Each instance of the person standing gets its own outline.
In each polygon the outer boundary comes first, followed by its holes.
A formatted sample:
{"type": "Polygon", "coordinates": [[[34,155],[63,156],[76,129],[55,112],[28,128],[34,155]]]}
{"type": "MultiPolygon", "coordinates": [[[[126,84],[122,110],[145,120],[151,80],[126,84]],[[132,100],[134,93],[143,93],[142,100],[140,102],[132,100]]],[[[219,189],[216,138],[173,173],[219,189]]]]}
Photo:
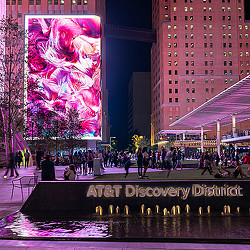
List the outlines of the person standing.
{"type": "Polygon", "coordinates": [[[45,159],[41,164],[42,174],[42,181],[51,181],[55,180],[55,171],[54,164],[50,159],[50,155],[47,155],[45,159]]]}
{"type": "Polygon", "coordinates": [[[89,173],[87,174],[93,174],[93,169],[94,157],[94,153],[90,150],[89,149],[88,156],[88,163],[89,173]]]}
{"type": "Polygon", "coordinates": [[[137,160],[138,170],[138,174],[139,178],[142,178],[142,174],[143,162],[143,157],[141,148],[139,146],[137,153],[137,160]]]}
{"type": "Polygon", "coordinates": [[[30,156],[30,153],[29,153],[27,148],[25,154],[24,152],[25,164],[25,168],[28,168],[30,156]]]}
{"type": "Polygon", "coordinates": [[[171,171],[172,165],[171,167],[172,153],[173,149],[171,148],[169,152],[168,150],[165,156],[165,159],[166,167],[168,171],[167,176],[168,179],[171,171]]]}
{"type": "Polygon", "coordinates": [[[143,167],[144,169],[142,178],[148,178],[148,176],[146,176],[146,174],[149,164],[149,154],[147,152],[147,147],[144,147],[142,151],[143,159],[143,167]]]}
{"type": "Polygon", "coordinates": [[[38,148],[38,151],[36,153],[36,157],[37,169],[40,170],[41,168],[41,160],[44,155],[44,152],[40,149],[42,148],[38,148]]]}
{"type": "Polygon", "coordinates": [[[179,149],[177,152],[177,162],[174,169],[175,169],[175,171],[180,164],[181,170],[183,170],[181,160],[182,154],[181,156],[181,152],[179,149]]]}
{"type": "Polygon", "coordinates": [[[246,156],[243,157],[242,160],[243,163],[247,163],[249,165],[248,168],[248,174],[250,174],[250,151],[249,151],[246,156]]]}
{"type": "Polygon", "coordinates": [[[126,161],[124,165],[125,170],[126,172],[124,177],[127,178],[129,169],[131,165],[130,157],[128,157],[127,156],[126,161]]]}

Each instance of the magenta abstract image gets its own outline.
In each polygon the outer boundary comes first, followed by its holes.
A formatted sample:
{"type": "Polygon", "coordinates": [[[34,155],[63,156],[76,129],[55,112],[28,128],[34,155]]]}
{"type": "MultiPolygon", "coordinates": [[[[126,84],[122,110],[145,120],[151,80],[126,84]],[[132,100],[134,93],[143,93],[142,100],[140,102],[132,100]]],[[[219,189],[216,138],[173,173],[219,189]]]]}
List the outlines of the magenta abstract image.
{"type": "Polygon", "coordinates": [[[101,138],[101,114],[102,110],[101,99],[101,32],[100,17],[88,15],[82,16],[35,16],[26,16],[26,28],[28,31],[28,59],[27,66],[28,70],[27,89],[27,131],[29,137],[31,134],[31,123],[33,123],[32,128],[32,136],[40,136],[38,129],[39,125],[38,120],[43,128],[51,126],[50,121],[55,118],[61,123],[66,116],[69,110],[73,110],[77,115],[79,123],[76,136],[90,138],[101,138]]]}

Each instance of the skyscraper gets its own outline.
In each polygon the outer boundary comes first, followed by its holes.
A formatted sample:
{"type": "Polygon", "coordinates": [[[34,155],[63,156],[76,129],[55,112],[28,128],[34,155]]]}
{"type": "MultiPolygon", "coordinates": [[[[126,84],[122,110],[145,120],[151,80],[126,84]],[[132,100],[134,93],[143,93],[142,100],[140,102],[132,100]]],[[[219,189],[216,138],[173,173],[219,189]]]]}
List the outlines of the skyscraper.
{"type": "Polygon", "coordinates": [[[157,32],[157,42],[152,47],[151,56],[152,84],[151,88],[152,94],[151,134],[154,139],[157,133],[165,129],[169,129],[169,125],[235,83],[249,74],[249,35],[250,22],[245,19],[245,5],[244,0],[156,0],[152,2],[152,19],[153,27],[157,32]]]}
{"type": "MultiPolygon", "coordinates": [[[[8,0],[6,1],[1,1],[1,15],[11,16],[17,19],[20,25],[24,25],[24,14],[54,14],[58,15],[62,14],[95,14],[101,17],[102,26],[106,23],[106,0],[8,0]]],[[[105,37],[102,40],[102,106],[103,110],[102,115],[102,135],[103,141],[107,142],[109,141],[110,131],[108,113],[108,92],[106,88],[106,48],[105,37]]]]}

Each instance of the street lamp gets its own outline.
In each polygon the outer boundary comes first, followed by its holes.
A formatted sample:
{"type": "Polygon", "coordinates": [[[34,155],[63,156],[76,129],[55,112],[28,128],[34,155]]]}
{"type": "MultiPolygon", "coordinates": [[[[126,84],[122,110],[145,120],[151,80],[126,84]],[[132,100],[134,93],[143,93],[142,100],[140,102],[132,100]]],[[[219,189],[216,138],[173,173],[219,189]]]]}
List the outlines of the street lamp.
{"type": "Polygon", "coordinates": [[[112,150],[112,143],[111,145],[112,139],[114,139],[117,137],[110,137],[110,150],[112,150]]]}

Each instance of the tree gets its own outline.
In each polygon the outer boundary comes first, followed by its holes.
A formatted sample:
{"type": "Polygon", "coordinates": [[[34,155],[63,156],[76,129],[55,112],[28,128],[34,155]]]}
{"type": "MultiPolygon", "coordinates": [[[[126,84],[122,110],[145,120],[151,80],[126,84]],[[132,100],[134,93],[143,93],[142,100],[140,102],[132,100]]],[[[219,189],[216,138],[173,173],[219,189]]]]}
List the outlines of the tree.
{"type": "Polygon", "coordinates": [[[15,151],[15,134],[19,132],[22,133],[24,126],[24,64],[24,59],[25,49],[23,41],[25,33],[23,28],[19,26],[16,20],[10,16],[0,20],[0,107],[3,114],[4,126],[0,127],[5,136],[8,149],[9,153],[13,148],[15,151]]]}

